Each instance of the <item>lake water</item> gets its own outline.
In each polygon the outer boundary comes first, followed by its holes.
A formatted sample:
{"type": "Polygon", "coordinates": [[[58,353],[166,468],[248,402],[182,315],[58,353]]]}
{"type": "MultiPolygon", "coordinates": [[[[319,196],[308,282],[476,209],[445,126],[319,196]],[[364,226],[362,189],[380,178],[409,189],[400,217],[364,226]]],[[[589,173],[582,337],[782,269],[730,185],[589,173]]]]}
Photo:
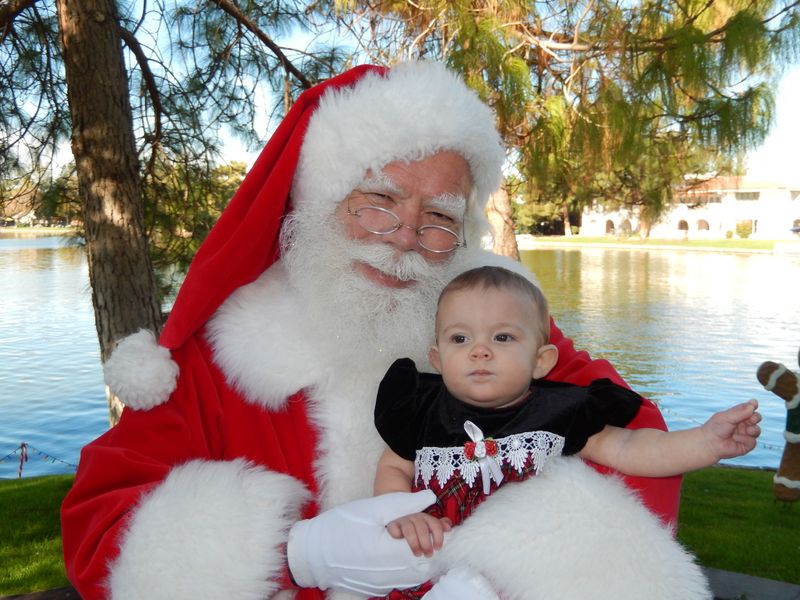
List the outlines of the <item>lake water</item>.
{"type": "Polygon", "coordinates": [[[23,467],[23,476],[73,472],[82,446],[108,429],[108,420],[90,292],[87,263],[83,249],[68,245],[68,239],[60,236],[33,237],[28,234],[1,232],[0,237],[0,290],[3,300],[0,315],[0,459],[0,478],[16,477],[19,464],[19,452],[13,453],[23,441],[28,444],[28,461],[23,467]]]}
{"type": "Polygon", "coordinates": [[[783,452],[786,411],[784,402],[761,386],[755,376],[758,366],[766,360],[777,361],[796,371],[800,331],[800,255],[708,252],[671,250],[622,250],[595,248],[555,249],[547,247],[523,253],[523,262],[535,272],[552,305],[551,310],[557,323],[579,348],[610,361],[634,389],[658,403],[671,430],[703,423],[713,412],[751,398],[758,400],[764,418],[759,445],[751,454],[727,462],[731,464],[776,468],[783,452]]]}
{"type": "MultiPolygon", "coordinates": [[[[735,464],[776,468],[781,456],[786,412],[781,400],[760,388],[754,372],[763,360],[777,360],[795,369],[800,336],[797,295],[800,279],[800,256],[663,251],[548,248],[524,253],[524,260],[537,274],[551,300],[553,313],[563,330],[594,356],[608,358],[637,390],[660,403],[671,429],[702,422],[716,409],[753,397],[759,400],[765,419],[763,437],[755,451],[735,464]]],[[[84,252],[58,236],[35,237],[0,231],[0,278],[3,302],[0,323],[0,479],[17,477],[20,444],[25,441],[29,448],[23,476],[74,472],[82,446],[107,430],[107,412],[84,252]]]]}

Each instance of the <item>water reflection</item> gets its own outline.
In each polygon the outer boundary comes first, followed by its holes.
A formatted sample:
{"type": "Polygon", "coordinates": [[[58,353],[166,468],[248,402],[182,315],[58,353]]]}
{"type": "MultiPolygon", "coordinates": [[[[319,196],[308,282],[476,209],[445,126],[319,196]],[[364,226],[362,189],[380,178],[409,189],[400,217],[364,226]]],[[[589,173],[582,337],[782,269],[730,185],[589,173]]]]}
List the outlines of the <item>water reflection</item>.
{"type": "MultiPolygon", "coordinates": [[[[800,257],[785,256],[588,249],[545,249],[524,253],[523,261],[536,272],[552,303],[554,316],[568,335],[594,356],[608,358],[635,389],[659,402],[672,429],[704,421],[714,410],[751,397],[758,398],[765,416],[763,443],[739,464],[777,467],[783,447],[784,405],[777,397],[763,390],[755,378],[756,367],[765,360],[778,360],[794,369],[800,337],[796,290],[800,275],[800,257]]],[[[4,310],[0,311],[0,459],[24,441],[66,463],[77,464],[80,447],[107,429],[107,413],[84,252],[58,237],[11,236],[0,230],[0,278],[4,310]]],[[[25,471],[26,476],[72,471],[69,465],[45,459],[33,452],[25,471]]],[[[16,455],[0,463],[0,477],[16,477],[16,455]]]]}
{"type": "Polygon", "coordinates": [[[755,370],[764,360],[777,360],[794,369],[800,338],[800,321],[797,317],[797,283],[800,279],[800,257],[788,255],[597,249],[543,249],[523,253],[523,262],[536,273],[545,292],[551,299],[553,314],[562,329],[593,356],[607,358],[636,389],[661,404],[670,427],[677,428],[704,421],[715,410],[753,397],[760,401],[765,418],[762,443],[755,453],[732,463],[777,467],[784,443],[782,435],[786,415],[784,405],[776,396],[763,390],[755,378],[755,370]]]}
{"type": "MultiPolygon", "coordinates": [[[[88,270],[83,250],[61,236],[36,237],[3,232],[0,236],[0,278],[2,282],[3,309],[0,313],[0,458],[8,455],[24,441],[32,446],[24,472],[25,476],[69,472],[77,462],[80,447],[104,431],[108,427],[97,340],[88,281],[88,270]],[[46,453],[51,459],[40,455],[37,450],[46,453]]],[[[0,463],[0,477],[15,477],[19,458],[15,455],[0,463]]]]}

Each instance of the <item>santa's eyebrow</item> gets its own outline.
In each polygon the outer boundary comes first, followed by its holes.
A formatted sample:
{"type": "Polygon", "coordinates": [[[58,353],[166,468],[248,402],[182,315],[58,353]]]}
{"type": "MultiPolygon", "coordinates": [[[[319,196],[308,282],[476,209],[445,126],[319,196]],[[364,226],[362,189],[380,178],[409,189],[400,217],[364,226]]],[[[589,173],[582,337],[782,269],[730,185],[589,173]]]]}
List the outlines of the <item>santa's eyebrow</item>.
{"type": "Polygon", "coordinates": [[[356,188],[358,190],[364,192],[380,192],[394,194],[400,194],[401,192],[400,188],[393,180],[383,173],[380,173],[376,175],[370,175],[364,178],[356,188]]]}
{"type": "Polygon", "coordinates": [[[449,214],[459,214],[463,216],[466,209],[466,199],[461,195],[447,193],[435,197],[425,202],[426,207],[439,209],[449,214]]]}

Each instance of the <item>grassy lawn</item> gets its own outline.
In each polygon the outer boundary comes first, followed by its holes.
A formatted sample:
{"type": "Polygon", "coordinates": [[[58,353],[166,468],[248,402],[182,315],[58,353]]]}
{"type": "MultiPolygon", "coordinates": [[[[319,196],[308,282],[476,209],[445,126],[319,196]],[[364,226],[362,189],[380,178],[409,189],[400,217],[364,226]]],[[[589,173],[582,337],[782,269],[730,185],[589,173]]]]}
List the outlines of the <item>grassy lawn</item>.
{"type": "Polygon", "coordinates": [[[681,542],[694,553],[702,565],[766,578],[800,584],[800,570],[797,559],[800,555],[800,507],[776,502],[772,494],[772,480],[774,473],[769,471],[716,467],[685,475],[683,484],[678,536],[681,542]]]}
{"type": "MultiPolygon", "coordinates": [[[[556,236],[538,236],[534,238],[535,244],[543,246],[549,243],[554,244],[602,244],[611,247],[618,246],[622,247],[641,246],[657,246],[692,249],[697,248],[736,251],[770,251],[774,250],[776,242],[771,240],[730,239],[712,240],[667,240],[651,239],[641,240],[638,236],[622,237],[592,237],[574,236],[570,237],[556,236]]],[[[781,243],[795,243],[794,240],[781,243]]]]}
{"type": "MultiPolygon", "coordinates": [[[[686,476],[683,487],[679,531],[679,540],[696,554],[700,563],[706,566],[800,584],[800,571],[797,567],[797,558],[800,554],[800,506],[790,507],[775,503],[772,496],[772,472],[718,467],[703,470],[686,476]]],[[[62,499],[72,483],[72,475],[0,481],[0,595],[9,595],[60,587],[68,585],[63,569],[58,511],[62,499]]]]}
{"type": "Polygon", "coordinates": [[[60,587],[68,585],[61,557],[61,537],[59,517],[60,503],[72,484],[73,475],[0,480],[0,595],[9,595],[60,587]]]}

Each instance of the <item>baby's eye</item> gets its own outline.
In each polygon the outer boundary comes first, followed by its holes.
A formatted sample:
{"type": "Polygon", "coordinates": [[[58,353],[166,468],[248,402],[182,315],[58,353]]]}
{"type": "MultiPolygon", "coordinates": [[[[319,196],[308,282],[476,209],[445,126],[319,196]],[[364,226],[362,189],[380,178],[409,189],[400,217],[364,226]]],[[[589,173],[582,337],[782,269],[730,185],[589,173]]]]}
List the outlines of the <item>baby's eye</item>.
{"type": "Polygon", "coordinates": [[[465,335],[461,334],[453,334],[450,339],[452,343],[458,344],[462,344],[466,342],[467,341],[467,337],[465,335]]]}
{"type": "Polygon", "coordinates": [[[499,333],[501,334],[496,334],[494,337],[495,341],[502,342],[509,342],[514,340],[514,336],[512,334],[504,333],[499,333]]]}

